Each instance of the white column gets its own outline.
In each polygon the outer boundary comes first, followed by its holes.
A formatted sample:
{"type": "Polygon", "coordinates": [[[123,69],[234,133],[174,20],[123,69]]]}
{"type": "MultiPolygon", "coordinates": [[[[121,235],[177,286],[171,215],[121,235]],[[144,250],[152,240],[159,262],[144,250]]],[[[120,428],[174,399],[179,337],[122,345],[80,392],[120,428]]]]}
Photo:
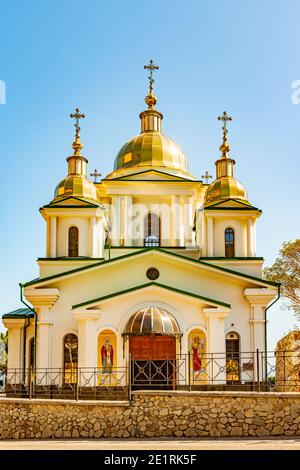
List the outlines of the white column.
{"type": "Polygon", "coordinates": [[[253,218],[249,218],[248,221],[247,240],[248,238],[248,256],[251,257],[255,256],[254,241],[254,236],[255,238],[254,231],[254,222],[253,218]]]}
{"type": "Polygon", "coordinates": [[[57,218],[56,216],[52,216],[50,220],[51,227],[50,230],[50,239],[51,237],[50,244],[50,257],[52,258],[56,258],[57,254],[57,218]]]}
{"type": "Polygon", "coordinates": [[[97,324],[96,324],[100,317],[100,312],[98,311],[88,312],[83,312],[75,313],[75,317],[78,322],[78,335],[79,351],[78,364],[79,368],[97,368],[97,352],[98,346],[97,341],[98,339],[97,324]]]}
{"type": "Polygon", "coordinates": [[[124,246],[132,246],[132,197],[130,196],[123,196],[123,228],[124,246]]]}
{"type": "Polygon", "coordinates": [[[112,245],[115,246],[119,246],[120,242],[121,217],[121,200],[119,196],[113,196],[112,199],[112,245]]]}
{"type": "MultiPolygon", "coordinates": [[[[89,237],[89,254],[91,258],[95,258],[96,256],[96,218],[97,217],[93,216],[91,217],[90,218],[89,237]]],[[[79,254],[80,256],[80,251],[79,254]]]]}
{"type": "MultiPolygon", "coordinates": [[[[21,369],[23,366],[23,330],[26,320],[24,319],[15,320],[13,319],[3,319],[4,326],[8,329],[8,366],[7,364],[8,369],[21,369]]],[[[17,379],[14,383],[18,383],[17,379]]]]}
{"type": "Polygon", "coordinates": [[[172,245],[177,246],[179,245],[180,241],[180,200],[179,196],[175,195],[172,195],[171,222],[172,226],[171,235],[172,240],[171,238],[172,245]]]}
{"type": "MultiPolygon", "coordinates": [[[[51,341],[50,334],[51,328],[53,324],[50,320],[50,305],[46,305],[38,307],[37,337],[37,347],[36,365],[37,369],[47,369],[52,367],[51,360],[51,341]]],[[[38,380],[42,380],[43,383],[46,383],[46,376],[44,378],[45,372],[41,370],[38,373],[38,380]],[[42,379],[45,378],[45,380],[42,379]]]]}
{"type": "Polygon", "coordinates": [[[219,307],[217,308],[204,308],[203,311],[207,320],[208,340],[208,356],[210,360],[210,367],[208,371],[210,378],[210,382],[216,384],[222,384],[226,383],[226,350],[225,327],[225,319],[228,315],[231,309],[219,307]]]}
{"type": "Polygon", "coordinates": [[[210,217],[208,217],[207,220],[207,256],[209,257],[213,257],[214,255],[214,246],[213,227],[213,219],[210,217]]]}
{"type": "MultiPolygon", "coordinates": [[[[251,332],[252,345],[251,343],[252,352],[255,353],[257,349],[261,352],[265,351],[265,329],[266,325],[265,318],[265,308],[276,298],[277,292],[277,288],[251,288],[245,289],[244,294],[249,303],[249,329],[251,332]]],[[[264,362],[260,354],[260,379],[264,377],[264,362]]],[[[256,381],[257,379],[257,364],[255,358],[254,371],[256,381]]]]}

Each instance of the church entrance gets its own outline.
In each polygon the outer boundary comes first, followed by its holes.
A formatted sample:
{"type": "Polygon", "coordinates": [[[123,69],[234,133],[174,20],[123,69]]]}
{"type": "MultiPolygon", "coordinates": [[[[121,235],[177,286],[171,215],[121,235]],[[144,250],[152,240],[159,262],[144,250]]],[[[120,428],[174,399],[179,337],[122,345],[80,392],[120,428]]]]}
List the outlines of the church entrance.
{"type": "Polygon", "coordinates": [[[175,319],[170,313],[163,309],[156,307],[149,307],[141,310],[132,316],[126,326],[124,336],[129,336],[129,349],[131,365],[131,383],[133,389],[176,389],[176,349],[178,340],[180,333],[178,325],[175,319]]]}
{"type": "Polygon", "coordinates": [[[153,336],[136,336],[130,338],[129,347],[132,364],[132,385],[133,389],[174,389],[176,384],[176,338],[173,336],[164,336],[157,335],[153,336]]]}

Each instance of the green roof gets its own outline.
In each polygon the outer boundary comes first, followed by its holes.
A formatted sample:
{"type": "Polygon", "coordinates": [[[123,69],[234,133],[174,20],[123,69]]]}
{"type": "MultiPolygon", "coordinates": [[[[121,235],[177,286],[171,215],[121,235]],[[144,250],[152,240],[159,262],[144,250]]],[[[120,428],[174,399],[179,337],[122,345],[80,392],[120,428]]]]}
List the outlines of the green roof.
{"type": "Polygon", "coordinates": [[[169,290],[174,292],[192,297],[205,302],[212,303],[229,308],[231,307],[231,305],[217,300],[202,296],[192,292],[172,287],[167,285],[152,281],[148,283],[143,284],[127,289],[120,291],[114,292],[110,294],[78,304],[74,305],[71,309],[79,308],[88,305],[92,303],[103,301],[114,297],[145,288],[151,286],[155,286],[169,290]]]}
{"type": "Polygon", "coordinates": [[[19,319],[35,317],[33,311],[29,308],[19,308],[19,309],[9,312],[3,315],[2,314],[2,319],[19,319]]]}
{"type": "Polygon", "coordinates": [[[227,268],[223,267],[203,261],[194,259],[184,255],[168,251],[160,247],[153,247],[149,248],[144,248],[144,250],[140,250],[137,252],[129,253],[110,259],[94,263],[94,264],[73,269],[69,271],[56,274],[43,278],[35,279],[22,285],[25,287],[33,285],[50,281],[54,279],[66,276],[89,269],[93,269],[99,266],[104,265],[122,260],[128,258],[141,255],[142,253],[152,251],[157,251],[168,255],[172,257],[176,257],[182,259],[191,263],[208,267],[214,270],[221,271],[233,275],[237,277],[244,278],[267,285],[279,286],[277,282],[270,281],[244,273],[227,268]]]}

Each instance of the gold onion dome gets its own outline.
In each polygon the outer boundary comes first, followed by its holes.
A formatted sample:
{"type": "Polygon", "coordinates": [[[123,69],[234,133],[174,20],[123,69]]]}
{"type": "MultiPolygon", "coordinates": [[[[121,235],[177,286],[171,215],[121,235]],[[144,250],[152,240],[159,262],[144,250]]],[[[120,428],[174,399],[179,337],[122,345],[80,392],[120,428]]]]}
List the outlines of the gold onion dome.
{"type": "Polygon", "coordinates": [[[216,168],[216,180],[211,183],[208,187],[205,196],[205,203],[206,205],[211,203],[229,199],[235,199],[240,200],[247,204],[250,204],[248,200],[246,189],[244,187],[234,176],[234,170],[235,160],[231,158],[228,154],[230,147],[227,140],[227,133],[226,122],[233,119],[224,112],[223,115],[218,117],[218,119],[223,121],[223,141],[220,147],[219,146],[222,156],[215,162],[216,168]]]}
{"type": "Polygon", "coordinates": [[[97,197],[97,190],[93,182],[86,176],[87,172],[87,166],[88,160],[80,154],[83,147],[82,143],[80,141],[80,128],[78,124],[78,119],[85,117],[82,113],[80,115],[80,111],[77,107],[75,114],[69,115],[76,118],[76,122],[75,127],[76,131],[75,135],[75,139],[72,145],[74,151],[72,155],[67,158],[68,166],[68,174],[56,187],[54,195],[54,202],[63,198],[71,196],[78,197],[98,202],[97,197]]]}
{"type": "MultiPolygon", "coordinates": [[[[140,113],[141,125],[141,133],[135,136],[123,145],[116,157],[114,166],[114,170],[107,178],[112,178],[119,177],[147,170],[155,169],[162,172],[194,180],[195,178],[189,172],[187,158],[178,145],[171,139],[161,133],[161,127],[163,116],[155,107],[157,99],[153,92],[153,79],[150,72],[150,90],[145,99],[148,109],[140,113]]],[[[156,68],[150,60],[150,66],[145,66],[145,68],[156,68]]]]}

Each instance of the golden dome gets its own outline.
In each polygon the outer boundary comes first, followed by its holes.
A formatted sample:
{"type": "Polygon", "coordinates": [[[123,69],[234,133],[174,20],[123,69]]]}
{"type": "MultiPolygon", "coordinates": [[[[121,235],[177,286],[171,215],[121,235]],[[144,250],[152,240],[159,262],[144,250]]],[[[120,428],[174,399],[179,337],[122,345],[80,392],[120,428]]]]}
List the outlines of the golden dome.
{"type": "Polygon", "coordinates": [[[95,202],[99,202],[97,199],[97,190],[93,182],[86,176],[87,172],[87,165],[88,161],[81,153],[83,146],[80,140],[80,128],[78,123],[80,119],[85,117],[85,114],[80,114],[80,110],[76,107],[75,113],[69,116],[76,119],[75,130],[76,128],[75,139],[72,145],[74,152],[72,155],[67,158],[68,166],[68,174],[57,186],[55,190],[53,203],[60,199],[71,196],[91,200],[95,202]]]}
{"type": "Polygon", "coordinates": [[[217,119],[223,121],[223,141],[220,147],[221,157],[215,162],[216,168],[216,180],[211,183],[207,189],[205,196],[205,205],[211,204],[211,203],[229,199],[237,199],[242,201],[247,204],[249,204],[246,191],[242,184],[234,177],[234,172],[235,160],[231,158],[228,154],[230,147],[227,140],[227,135],[228,133],[226,125],[227,121],[231,121],[232,117],[228,116],[226,112],[222,113],[224,114],[217,119]]]}
{"type": "Polygon", "coordinates": [[[205,199],[205,204],[209,203],[222,200],[231,199],[236,199],[241,200],[248,203],[247,194],[245,189],[241,183],[238,180],[231,176],[225,176],[218,178],[213,182],[209,186],[206,192],[205,199]]]}
{"type": "Polygon", "coordinates": [[[157,131],[146,131],[134,137],[123,146],[117,155],[115,160],[114,171],[125,170],[121,173],[128,173],[127,169],[144,169],[155,168],[159,170],[167,169],[169,173],[193,179],[193,177],[189,172],[187,158],[178,145],[174,141],[157,131]]]}
{"type": "Polygon", "coordinates": [[[93,182],[88,178],[84,175],[74,174],[70,174],[60,182],[57,186],[55,190],[54,199],[55,200],[65,197],[71,196],[78,197],[85,199],[93,200],[93,201],[97,200],[97,191],[95,186],[93,182]]]}
{"type": "Polygon", "coordinates": [[[145,101],[148,106],[148,109],[140,113],[141,125],[141,133],[125,143],[115,158],[114,171],[106,177],[109,179],[125,176],[137,172],[154,169],[173,175],[189,179],[194,180],[194,176],[189,173],[187,158],[178,145],[171,139],[161,133],[161,127],[163,116],[159,111],[154,108],[157,99],[152,90],[152,85],[150,81],[150,93],[146,96],[145,101]]]}

